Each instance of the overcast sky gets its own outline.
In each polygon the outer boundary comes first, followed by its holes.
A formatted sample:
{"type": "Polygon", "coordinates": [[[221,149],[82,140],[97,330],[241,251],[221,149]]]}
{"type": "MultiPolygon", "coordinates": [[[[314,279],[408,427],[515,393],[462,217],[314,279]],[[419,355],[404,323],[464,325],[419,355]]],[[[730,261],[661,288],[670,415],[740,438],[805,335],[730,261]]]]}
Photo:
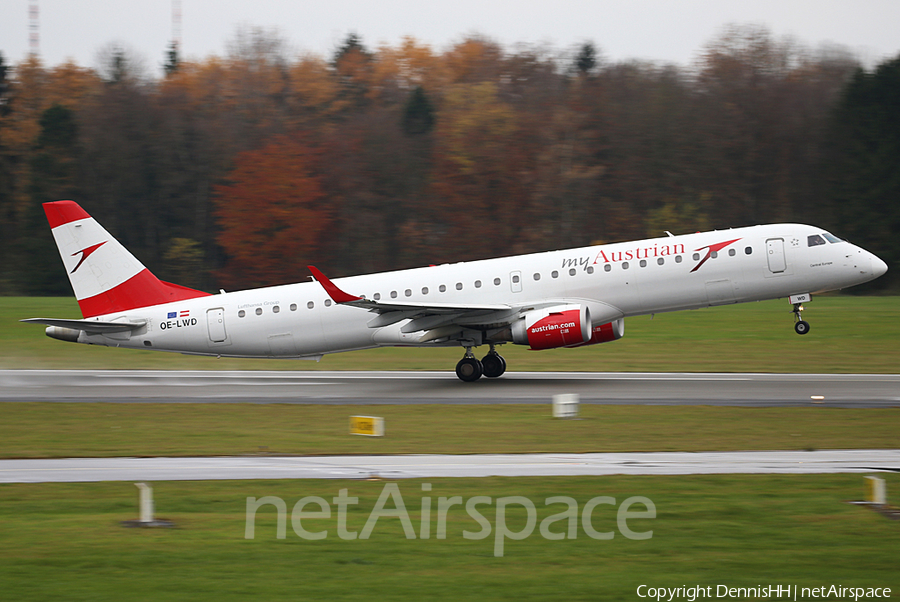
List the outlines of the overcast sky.
{"type": "MultiPolygon", "coordinates": [[[[689,65],[699,50],[729,23],[765,25],[775,36],[790,35],[810,47],[830,42],[846,46],[869,65],[900,55],[900,0],[181,0],[183,56],[194,58],[225,54],[225,46],[240,24],[278,29],[294,49],[328,56],[350,31],[358,33],[369,48],[384,43],[395,45],[408,34],[440,51],[471,33],[481,34],[505,45],[548,43],[563,51],[590,39],[608,60],[643,59],[689,65]]],[[[46,65],[56,65],[70,58],[82,66],[95,67],[98,50],[113,41],[140,55],[158,71],[173,33],[172,16],[173,0],[40,0],[40,55],[46,65]]],[[[8,64],[23,60],[29,49],[29,0],[0,0],[0,50],[8,64]]]]}

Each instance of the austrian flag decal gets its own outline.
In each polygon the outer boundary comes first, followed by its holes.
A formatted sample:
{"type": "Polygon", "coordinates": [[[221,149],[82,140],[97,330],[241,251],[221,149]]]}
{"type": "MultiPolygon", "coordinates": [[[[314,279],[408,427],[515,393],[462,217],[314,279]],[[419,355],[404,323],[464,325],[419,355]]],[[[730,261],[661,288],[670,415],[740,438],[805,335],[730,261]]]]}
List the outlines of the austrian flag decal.
{"type": "Polygon", "coordinates": [[[167,330],[183,328],[195,326],[198,324],[197,318],[190,316],[190,310],[182,310],[178,311],[167,312],[167,316],[166,320],[160,322],[159,326],[161,330],[167,330]]]}

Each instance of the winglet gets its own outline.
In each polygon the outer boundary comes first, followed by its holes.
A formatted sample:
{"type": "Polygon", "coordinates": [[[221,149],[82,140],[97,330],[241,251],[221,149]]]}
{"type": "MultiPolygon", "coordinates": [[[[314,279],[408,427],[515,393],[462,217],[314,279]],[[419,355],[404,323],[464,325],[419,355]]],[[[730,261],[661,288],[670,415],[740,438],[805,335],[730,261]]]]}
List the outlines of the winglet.
{"type": "Polygon", "coordinates": [[[334,284],[319,270],[314,266],[308,266],[314,277],[323,287],[328,295],[334,302],[339,304],[363,300],[362,297],[351,295],[343,291],[334,284]]]}

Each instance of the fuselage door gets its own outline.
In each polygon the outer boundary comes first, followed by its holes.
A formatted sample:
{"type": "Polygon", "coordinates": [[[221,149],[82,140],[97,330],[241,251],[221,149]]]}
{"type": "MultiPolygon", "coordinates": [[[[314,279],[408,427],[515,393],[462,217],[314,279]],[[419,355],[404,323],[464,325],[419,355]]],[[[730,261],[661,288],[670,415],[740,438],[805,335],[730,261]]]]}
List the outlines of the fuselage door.
{"type": "Polygon", "coordinates": [[[786,269],[786,265],[784,249],[784,240],[781,238],[773,238],[766,241],[768,268],[773,273],[783,273],[786,269]]]}
{"type": "Polygon", "coordinates": [[[516,293],[522,292],[522,279],[520,271],[514,271],[510,273],[510,280],[511,292],[516,293]]]}
{"type": "Polygon", "coordinates": [[[216,308],[207,310],[207,321],[209,337],[211,342],[224,342],[227,338],[224,321],[224,308],[216,308]]]}

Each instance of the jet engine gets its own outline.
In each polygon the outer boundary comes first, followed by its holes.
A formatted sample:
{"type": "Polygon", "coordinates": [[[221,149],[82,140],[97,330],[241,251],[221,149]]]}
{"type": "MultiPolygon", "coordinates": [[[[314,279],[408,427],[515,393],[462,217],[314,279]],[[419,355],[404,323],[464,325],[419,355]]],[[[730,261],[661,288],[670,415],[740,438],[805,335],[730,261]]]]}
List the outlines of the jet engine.
{"type": "Polygon", "coordinates": [[[517,344],[528,345],[534,350],[538,350],[582,345],[591,340],[592,334],[592,327],[589,308],[579,305],[560,305],[533,311],[526,313],[523,318],[514,323],[511,328],[513,342],[517,344]]]}
{"type": "Polygon", "coordinates": [[[593,326],[591,334],[590,340],[580,345],[574,345],[576,346],[591,345],[613,341],[620,339],[624,334],[624,318],[620,318],[611,322],[599,325],[593,326]]]}

